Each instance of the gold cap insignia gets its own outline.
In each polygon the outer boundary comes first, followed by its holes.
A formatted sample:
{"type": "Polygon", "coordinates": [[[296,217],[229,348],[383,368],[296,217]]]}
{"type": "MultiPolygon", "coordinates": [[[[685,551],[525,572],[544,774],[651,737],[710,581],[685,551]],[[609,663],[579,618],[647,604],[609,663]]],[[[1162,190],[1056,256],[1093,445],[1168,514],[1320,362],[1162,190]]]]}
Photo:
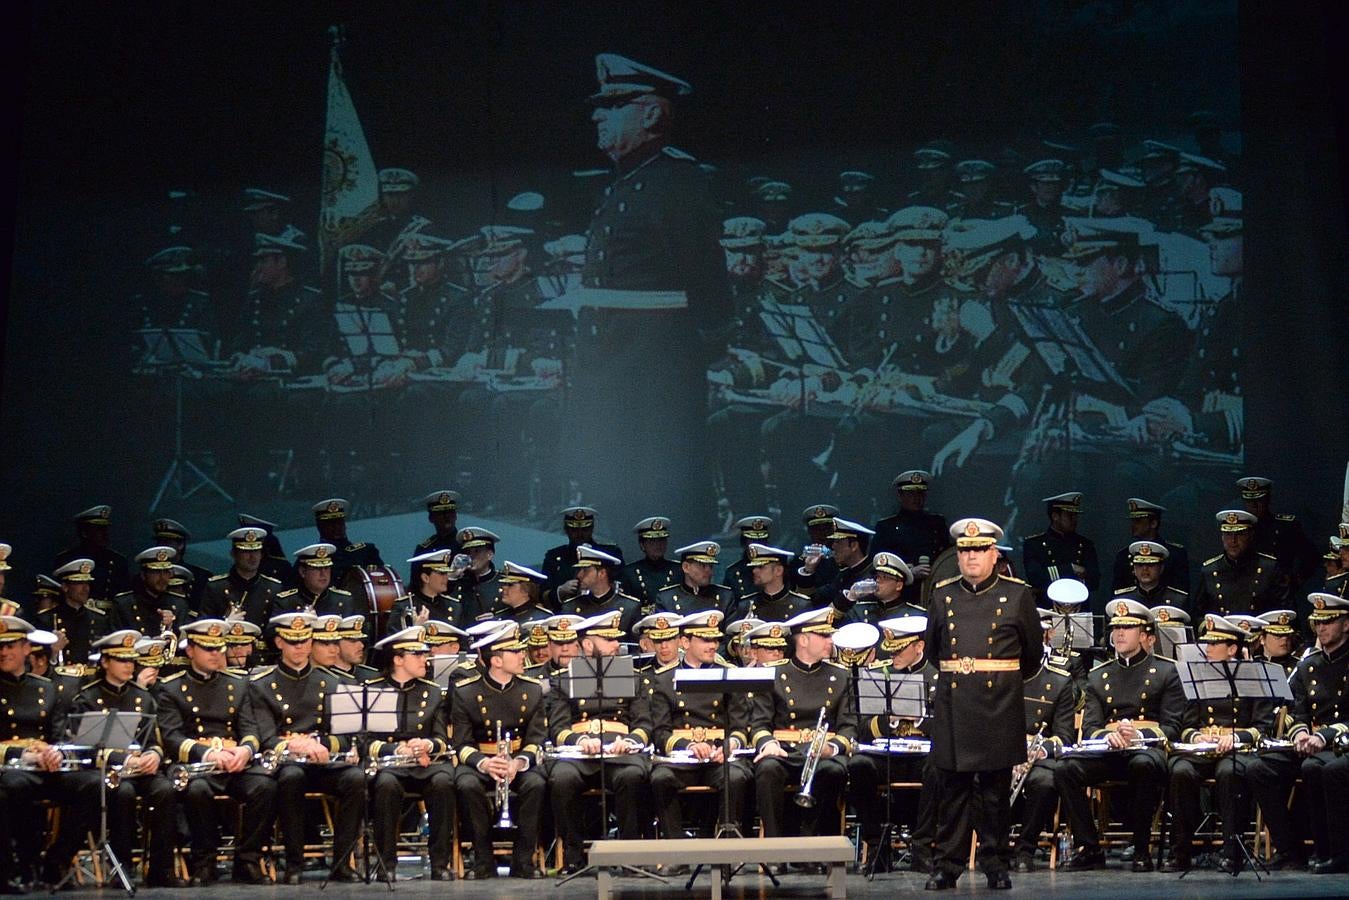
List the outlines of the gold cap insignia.
{"type": "Polygon", "coordinates": [[[969,537],[975,537],[979,535],[979,528],[977,524],[971,521],[965,526],[965,534],[969,537]]]}
{"type": "Polygon", "coordinates": [[[232,635],[242,635],[245,629],[241,623],[237,623],[232,626],[230,633],[232,635]]]}
{"type": "Polygon", "coordinates": [[[656,619],[655,625],[657,629],[668,629],[668,623],[667,619],[663,617],[660,617],[656,619]]]}
{"type": "Polygon", "coordinates": [[[208,636],[213,637],[219,637],[222,633],[220,626],[216,624],[211,624],[208,629],[208,636]]]}
{"type": "Polygon", "coordinates": [[[1286,613],[1278,615],[1278,625],[1288,625],[1290,620],[1290,616],[1286,613]]]}
{"type": "Polygon", "coordinates": [[[721,621],[721,617],[717,614],[713,614],[708,617],[708,627],[717,627],[721,621]]]}
{"type": "Polygon", "coordinates": [[[328,556],[328,552],[327,547],[321,546],[316,549],[315,554],[316,558],[325,558],[328,556]]]}
{"type": "Polygon", "coordinates": [[[1326,604],[1324,598],[1318,597],[1312,601],[1315,608],[1319,610],[1325,609],[1326,604]]]}
{"type": "Polygon", "coordinates": [[[1226,524],[1234,524],[1238,523],[1239,519],[1237,512],[1233,511],[1229,512],[1225,518],[1226,524]]]}
{"type": "Polygon", "coordinates": [[[246,542],[254,542],[260,539],[261,536],[259,532],[251,530],[245,533],[244,538],[246,542]]]}
{"type": "Polygon", "coordinates": [[[1116,614],[1120,616],[1128,615],[1129,609],[1127,603],[1122,602],[1116,605],[1116,614]]]}
{"type": "Polygon", "coordinates": [[[136,640],[135,635],[128,634],[123,637],[122,642],[122,646],[125,648],[129,648],[134,647],[136,640]]]}
{"type": "Polygon", "coordinates": [[[305,628],[306,620],[302,617],[297,617],[292,620],[291,628],[296,630],[305,628]]]}
{"type": "Polygon", "coordinates": [[[340,504],[335,501],[329,503],[327,509],[328,512],[337,512],[341,510],[340,504]]]}
{"type": "Polygon", "coordinates": [[[780,626],[775,625],[770,628],[769,632],[769,636],[773,638],[782,637],[782,630],[780,626]]]}
{"type": "Polygon", "coordinates": [[[1159,622],[1166,622],[1170,620],[1171,616],[1168,610],[1156,610],[1156,617],[1159,622]]]}
{"type": "Polygon", "coordinates": [[[93,568],[92,563],[86,562],[82,563],[79,570],[81,574],[90,574],[93,568]]]}
{"type": "Polygon", "coordinates": [[[1152,555],[1154,551],[1149,544],[1145,544],[1140,547],[1139,555],[1147,556],[1148,555],[1152,555]]]}
{"type": "Polygon", "coordinates": [[[325,624],[325,631],[330,632],[335,632],[341,623],[336,619],[329,619],[325,624]]]}
{"type": "Polygon", "coordinates": [[[156,555],[156,561],[166,561],[170,559],[171,551],[165,548],[161,548],[156,555]]]}

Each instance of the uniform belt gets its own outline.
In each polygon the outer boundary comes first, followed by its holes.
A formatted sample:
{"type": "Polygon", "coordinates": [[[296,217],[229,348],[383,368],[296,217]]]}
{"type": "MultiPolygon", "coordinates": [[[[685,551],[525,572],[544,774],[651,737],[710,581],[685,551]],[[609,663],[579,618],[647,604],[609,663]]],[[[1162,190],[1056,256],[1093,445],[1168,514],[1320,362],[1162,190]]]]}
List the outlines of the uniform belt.
{"type": "MultiPolygon", "coordinates": [[[[1160,728],[1159,722],[1152,720],[1139,719],[1130,721],[1134,727],[1139,729],[1148,727],[1153,728],[1160,728]]],[[[1117,731],[1120,724],[1119,722],[1110,722],[1105,725],[1106,731],[1117,731]]]]}
{"type": "MultiPolygon", "coordinates": [[[[496,755],[498,752],[498,742],[479,742],[477,746],[480,752],[490,755],[496,755]]],[[[513,754],[519,750],[522,744],[521,740],[517,738],[513,738],[510,742],[509,747],[509,752],[513,754]]]]}
{"type": "MultiPolygon", "coordinates": [[[[800,744],[809,743],[815,735],[815,729],[804,728],[806,729],[774,729],[772,738],[780,743],[789,743],[800,744]]],[[[829,731],[826,736],[826,740],[837,735],[829,731]]]]}
{"type": "Polygon", "coordinates": [[[958,659],[940,660],[939,667],[941,672],[968,674],[979,672],[1020,671],[1020,659],[998,659],[976,658],[965,656],[958,659]]]}
{"type": "Polygon", "coordinates": [[[1198,729],[1197,733],[1207,738],[1215,738],[1223,736],[1230,736],[1235,733],[1235,729],[1231,727],[1214,725],[1198,729]]]}
{"type": "Polygon", "coordinates": [[[600,719],[588,719],[574,724],[571,729],[574,733],[583,734],[597,734],[606,733],[629,734],[629,726],[624,723],[612,720],[600,719]]]}
{"type": "Polygon", "coordinates": [[[698,727],[673,729],[672,736],[677,739],[686,739],[697,742],[721,740],[726,736],[723,728],[698,727]]]}
{"type": "Polygon", "coordinates": [[[236,740],[231,738],[215,737],[199,737],[194,740],[198,744],[208,746],[214,749],[231,749],[238,745],[236,740]]]}

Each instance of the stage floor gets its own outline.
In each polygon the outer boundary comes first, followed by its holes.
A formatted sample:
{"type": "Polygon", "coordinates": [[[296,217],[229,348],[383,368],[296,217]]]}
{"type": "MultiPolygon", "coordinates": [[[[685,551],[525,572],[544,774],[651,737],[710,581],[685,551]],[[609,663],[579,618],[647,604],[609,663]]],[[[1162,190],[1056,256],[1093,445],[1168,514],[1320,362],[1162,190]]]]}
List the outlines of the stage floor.
{"type": "MultiPolygon", "coordinates": [[[[1033,893],[1039,898],[1118,898],[1126,893],[1149,898],[1201,898],[1335,897],[1349,895],[1349,876],[1317,876],[1306,873],[1275,872],[1258,882],[1249,871],[1236,878],[1213,871],[1196,871],[1181,880],[1176,874],[1155,873],[1139,874],[1116,868],[1084,873],[1038,872],[1012,875],[1014,891],[1023,896],[1033,893]]],[[[596,888],[594,878],[579,878],[558,889],[553,879],[526,881],[502,878],[484,882],[432,882],[428,880],[399,880],[394,894],[409,897],[434,895],[461,898],[595,897],[596,888]]],[[[804,898],[825,896],[824,877],[792,875],[780,879],[781,887],[775,890],[766,877],[739,875],[725,891],[726,898],[804,898]]],[[[846,888],[849,898],[892,898],[896,893],[923,892],[926,876],[908,872],[880,875],[871,883],[859,875],[848,875],[846,888]]],[[[633,877],[618,877],[616,895],[627,900],[711,896],[707,875],[702,874],[691,892],[683,892],[687,877],[671,881],[668,887],[633,877]]],[[[219,900],[254,900],[258,896],[298,896],[301,891],[316,891],[322,878],[320,873],[307,873],[303,887],[265,887],[235,886],[225,883],[192,893],[197,899],[208,895],[219,900]]],[[[382,885],[329,885],[322,895],[340,898],[384,896],[389,891],[382,885]]],[[[954,891],[929,896],[989,895],[983,874],[966,872],[954,891]]],[[[140,890],[136,896],[158,900],[187,896],[184,891],[140,890]]],[[[120,892],[105,889],[98,893],[110,899],[120,892]]]]}

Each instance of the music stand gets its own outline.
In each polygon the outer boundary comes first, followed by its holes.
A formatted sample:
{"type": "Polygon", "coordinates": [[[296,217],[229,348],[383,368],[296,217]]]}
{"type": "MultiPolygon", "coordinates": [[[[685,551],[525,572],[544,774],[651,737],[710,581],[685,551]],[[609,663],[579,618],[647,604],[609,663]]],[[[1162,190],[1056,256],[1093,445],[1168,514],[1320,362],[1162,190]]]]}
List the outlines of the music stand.
{"type": "MultiPolygon", "coordinates": [[[[1181,652],[1177,658],[1177,668],[1186,698],[1191,701],[1218,699],[1284,700],[1290,703],[1294,700],[1284,669],[1279,665],[1265,660],[1233,660],[1213,661],[1195,656],[1204,652],[1196,644],[1181,645],[1181,652]]],[[[1249,865],[1258,882],[1262,881],[1259,870],[1269,874],[1269,869],[1250,854],[1243,839],[1237,839],[1245,861],[1232,874],[1235,878],[1249,865]]],[[[1228,757],[1234,764],[1238,745],[1234,738],[1228,757]]],[[[1188,870],[1180,875],[1182,879],[1188,870]]]]}
{"type": "MultiPolygon", "coordinates": [[[[562,681],[562,688],[568,701],[581,700],[594,700],[601,719],[604,714],[604,700],[609,699],[635,699],[638,695],[636,674],[631,657],[595,655],[591,657],[579,656],[570,660],[562,681]]],[[[604,764],[606,757],[603,735],[601,731],[599,761],[601,813],[601,840],[608,830],[607,787],[604,764]]],[[[598,866],[588,863],[580,870],[559,880],[555,886],[560,886],[584,874],[598,874],[598,866]]],[[[652,879],[668,885],[664,878],[632,866],[622,865],[621,869],[638,876],[652,879]]]]}
{"type": "Polygon", "coordinates": [[[159,506],[170,483],[176,483],[177,499],[186,499],[204,488],[210,488],[230,504],[235,500],[221,485],[207,475],[187,457],[183,449],[183,431],[182,398],[184,373],[189,370],[194,372],[211,362],[204,352],[205,333],[191,330],[190,329],[148,329],[142,333],[148,348],[144,361],[156,372],[170,374],[174,381],[174,452],[149,508],[149,512],[153,514],[159,506]],[[185,484],[184,475],[189,472],[194,476],[196,482],[189,487],[185,484]]]}
{"type": "MultiPolygon", "coordinates": [[[[380,733],[395,733],[399,726],[399,692],[391,687],[373,687],[368,684],[342,683],[328,696],[330,735],[351,735],[358,759],[364,759],[368,750],[368,734],[373,731],[380,733]]],[[[340,852],[335,852],[332,865],[320,886],[320,890],[324,889],[335,874],[342,860],[353,852],[358,841],[363,842],[364,883],[372,883],[374,872],[371,865],[369,852],[372,841],[372,825],[369,806],[370,791],[368,784],[363,791],[363,832],[340,852]]],[[[394,873],[387,870],[380,855],[376,853],[375,869],[383,873],[383,879],[390,891],[394,890],[394,873]]]]}
{"type": "Polygon", "coordinates": [[[464,671],[467,675],[467,670],[461,669],[463,663],[475,660],[477,656],[464,652],[452,655],[436,656],[430,657],[432,672],[431,678],[446,691],[450,690],[454,687],[450,682],[455,671],[464,671]]]}
{"type": "MultiPolygon", "coordinates": [[[[878,669],[861,669],[856,683],[859,722],[864,715],[885,717],[884,721],[888,724],[891,718],[922,720],[929,718],[926,680],[923,673],[895,674],[889,665],[878,669]]],[[[889,861],[892,836],[896,830],[892,818],[892,752],[885,755],[885,818],[877,850],[868,863],[864,873],[868,881],[874,880],[877,865],[883,851],[889,861]]]]}
{"type": "MultiPolygon", "coordinates": [[[[75,714],[70,717],[77,721],[71,743],[92,747],[95,759],[102,755],[102,763],[98,766],[100,786],[99,791],[100,821],[97,854],[109,863],[109,873],[116,876],[129,897],[137,894],[122,862],[118,859],[109,842],[107,814],[107,772],[108,758],[104,751],[119,750],[125,753],[140,746],[136,738],[145,715],[134,711],[103,710],[75,714]]],[[[65,887],[76,874],[73,866],[52,890],[53,895],[65,887]]]]}
{"type": "MultiPolygon", "coordinates": [[[[744,838],[737,823],[732,821],[730,813],[730,774],[731,752],[729,740],[733,726],[732,715],[732,695],[737,694],[749,694],[756,690],[772,691],[777,672],[761,667],[717,667],[701,666],[697,668],[679,669],[675,671],[674,686],[676,691],[688,693],[720,693],[726,716],[722,752],[723,785],[720,819],[713,839],[728,837],[744,838]]],[[[744,867],[743,862],[732,868],[724,865],[722,875],[723,883],[727,884],[744,867]]],[[[705,864],[700,863],[694,869],[685,887],[686,891],[690,890],[705,864]]],[[[776,878],[764,863],[759,863],[759,869],[768,876],[775,887],[779,886],[776,878]]]]}
{"type": "Polygon", "coordinates": [[[1158,654],[1175,659],[1178,654],[1179,648],[1192,643],[1192,628],[1183,624],[1169,622],[1163,625],[1159,624],[1156,628],[1156,633],[1158,641],[1158,654]]]}

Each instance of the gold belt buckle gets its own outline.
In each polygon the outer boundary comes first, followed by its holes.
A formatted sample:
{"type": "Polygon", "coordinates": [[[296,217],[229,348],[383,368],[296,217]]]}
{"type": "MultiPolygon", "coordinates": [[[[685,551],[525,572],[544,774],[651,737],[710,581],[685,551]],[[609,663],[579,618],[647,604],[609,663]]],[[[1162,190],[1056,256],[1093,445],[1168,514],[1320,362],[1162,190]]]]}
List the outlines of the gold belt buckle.
{"type": "Polygon", "coordinates": [[[603,721],[599,719],[592,719],[586,721],[582,730],[590,734],[603,734],[603,721]]]}
{"type": "Polygon", "coordinates": [[[964,656],[957,659],[958,672],[965,675],[972,674],[975,670],[975,662],[973,658],[969,656],[964,656]]]}

